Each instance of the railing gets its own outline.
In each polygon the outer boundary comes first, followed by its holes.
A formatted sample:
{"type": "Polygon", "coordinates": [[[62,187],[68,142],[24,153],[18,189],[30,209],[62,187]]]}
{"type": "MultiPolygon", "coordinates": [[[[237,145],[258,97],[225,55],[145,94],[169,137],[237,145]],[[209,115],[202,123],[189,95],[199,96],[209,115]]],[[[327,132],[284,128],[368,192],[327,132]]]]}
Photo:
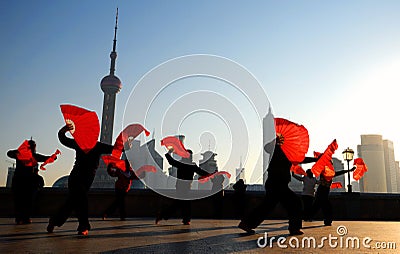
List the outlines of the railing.
{"type": "MultiPolygon", "coordinates": [[[[400,194],[358,193],[331,193],[330,198],[333,209],[333,213],[335,220],[377,220],[400,221],[400,194]]],[[[162,196],[149,189],[140,189],[136,190],[131,190],[126,197],[126,208],[128,217],[154,217],[159,209],[171,200],[162,196]]],[[[225,190],[225,194],[222,203],[222,218],[231,219],[235,218],[239,219],[241,215],[240,209],[243,208],[245,214],[263,200],[264,193],[253,191],[246,192],[245,206],[231,190],[225,190]]],[[[45,188],[38,194],[34,207],[34,217],[47,217],[55,213],[63,203],[67,195],[67,189],[45,188]]],[[[89,193],[89,214],[93,217],[100,217],[106,208],[114,199],[114,189],[91,189],[89,193]]],[[[194,218],[213,218],[216,212],[212,196],[207,198],[192,201],[192,214],[194,218]]],[[[13,217],[13,199],[11,189],[0,186],[0,217],[13,217]]],[[[272,219],[287,219],[286,211],[279,205],[266,217],[272,219]]],[[[316,219],[321,219],[321,211],[316,215],[316,219]]]]}

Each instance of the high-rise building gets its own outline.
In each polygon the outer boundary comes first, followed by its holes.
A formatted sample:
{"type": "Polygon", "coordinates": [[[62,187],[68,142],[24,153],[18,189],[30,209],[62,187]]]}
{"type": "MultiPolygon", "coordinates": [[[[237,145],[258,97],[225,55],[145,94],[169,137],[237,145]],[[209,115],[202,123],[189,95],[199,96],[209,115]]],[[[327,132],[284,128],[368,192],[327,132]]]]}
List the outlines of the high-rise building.
{"type": "Polygon", "coordinates": [[[273,153],[273,151],[268,151],[268,152],[264,150],[264,146],[269,143],[275,139],[275,136],[271,136],[271,130],[275,130],[274,120],[274,116],[273,115],[270,106],[268,113],[263,119],[263,170],[263,184],[265,183],[268,176],[267,167],[268,169],[269,162],[273,153]]]}
{"type": "Polygon", "coordinates": [[[236,168],[236,173],[235,171],[236,175],[236,182],[240,179],[241,179],[245,182],[243,183],[246,183],[245,173],[245,169],[242,165],[242,161],[240,158],[240,163],[239,168],[236,168]]]}
{"type": "Polygon", "coordinates": [[[357,146],[358,156],[363,159],[369,169],[359,181],[360,187],[360,192],[368,192],[387,193],[387,187],[385,165],[385,159],[383,141],[381,135],[361,135],[361,144],[357,146]]]}
{"type": "MultiPolygon", "coordinates": [[[[111,60],[110,73],[102,79],[100,85],[101,89],[104,93],[103,108],[101,130],[100,137],[100,141],[107,144],[112,144],[113,130],[114,118],[115,106],[116,94],[121,90],[122,86],[120,79],[115,75],[115,68],[117,55],[116,50],[116,41],[118,18],[118,9],[117,9],[115,26],[114,33],[113,47],[110,56],[111,60]]],[[[104,162],[100,159],[100,165],[97,171],[92,187],[97,188],[114,188],[114,184],[115,180],[108,175],[104,162]]]]}
{"type": "Polygon", "coordinates": [[[166,181],[165,183],[161,180],[165,179],[158,174],[163,174],[163,158],[155,149],[155,141],[154,136],[152,139],[144,144],[142,144],[137,140],[132,141],[132,146],[130,150],[126,151],[127,156],[131,164],[132,168],[136,170],[145,165],[150,165],[156,167],[157,171],[155,172],[145,172],[144,181],[145,185],[140,183],[140,180],[133,184],[132,188],[144,188],[145,186],[149,186],[155,188],[166,188],[166,181]]]}
{"type": "MultiPolygon", "coordinates": [[[[399,161],[395,161],[395,165],[396,177],[399,182],[400,180],[400,168],[399,161]]],[[[397,184],[397,193],[400,193],[400,184],[398,181],[397,184]]]]}
{"type": "Polygon", "coordinates": [[[7,188],[11,188],[13,176],[14,176],[15,168],[14,164],[12,167],[8,167],[8,171],[7,178],[6,186],[7,188]]]}
{"type": "Polygon", "coordinates": [[[355,192],[360,192],[359,182],[358,182],[354,180],[351,181],[352,187],[352,191],[355,192]]]}
{"type": "Polygon", "coordinates": [[[388,193],[397,193],[398,184],[398,180],[397,176],[395,160],[394,155],[394,151],[393,142],[389,140],[383,140],[384,157],[385,165],[386,176],[387,190],[388,193]]]}
{"type": "MultiPolygon", "coordinates": [[[[395,165],[396,177],[399,182],[400,180],[400,168],[399,161],[395,161],[395,165]]],[[[397,184],[397,193],[400,193],[400,184],[398,181],[397,184]]]]}

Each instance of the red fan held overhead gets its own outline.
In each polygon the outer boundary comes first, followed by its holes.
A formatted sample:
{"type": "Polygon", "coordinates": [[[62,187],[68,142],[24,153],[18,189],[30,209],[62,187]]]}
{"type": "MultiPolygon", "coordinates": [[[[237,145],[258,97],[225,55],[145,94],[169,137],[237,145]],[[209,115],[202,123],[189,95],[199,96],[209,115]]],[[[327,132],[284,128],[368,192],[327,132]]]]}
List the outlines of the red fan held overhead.
{"type": "Polygon", "coordinates": [[[309,146],[309,137],[307,129],[303,126],[282,118],[275,118],[275,129],[277,137],[283,137],[284,140],[281,146],[282,151],[284,152],[287,157],[293,164],[297,164],[303,161],[308,150],[309,146]]]}
{"type": "Polygon", "coordinates": [[[208,181],[218,175],[224,175],[228,178],[232,177],[231,176],[231,174],[225,171],[219,171],[208,175],[199,177],[198,181],[201,183],[204,183],[208,181]]]}
{"type": "Polygon", "coordinates": [[[58,155],[61,154],[60,150],[58,149],[49,157],[51,158],[48,158],[45,162],[44,161],[40,167],[41,170],[46,170],[46,168],[44,166],[50,163],[52,163],[56,160],[58,155]]]}
{"type": "Polygon", "coordinates": [[[367,166],[364,162],[362,158],[358,158],[354,159],[354,166],[356,166],[356,168],[354,172],[353,171],[353,176],[354,180],[358,181],[368,170],[367,166]]]}
{"type": "Polygon", "coordinates": [[[70,132],[73,137],[80,148],[87,154],[97,143],[100,131],[100,126],[98,118],[96,112],[87,110],[73,105],[60,105],[61,111],[63,115],[64,119],[67,124],[72,124],[74,128],[70,132]]]}
{"type": "Polygon", "coordinates": [[[161,140],[161,145],[165,146],[168,150],[172,148],[175,150],[173,152],[179,156],[183,157],[184,158],[189,158],[190,156],[190,154],[186,149],[181,141],[176,137],[172,136],[168,136],[161,140]]]}
{"type": "Polygon", "coordinates": [[[338,147],[338,145],[336,139],[334,139],[328,146],[324,152],[323,154],[317,153],[319,152],[314,152],[314,156],[318,158],[319,157],[318,161],[312,166],[311,170],[316,177],[317,177],[324,171],[326,171],[326,167],[328,167],[328,172],[327,170],[326,174],[331,175],[332,173],[331,171],[335,172],[334,171],[333,165],[331,161],[334,153],[338,147]]]}
{"type": "Polygon", "coordinates": [[[128,141],[130,141],[136,138],[140,133],[145,132],[145,135],[148,136],[150,135],[150,132],[144,128],[141,124],[130,124],[120,133],[115,142],[112,154],[114,157],[119,158],[121,157],[124,146],[124,144],[128,141]]]}
{"type": "Polygon", "coordinates": [[[30,141],[26,140],[18,147],[17,151],[18,151],[17,155],[17,159],[21,161],[24,165],[25,166],[30,167],[38,165],[36,160],[33,156],[32,151],[30,147],[29,142],[30,141]]]}

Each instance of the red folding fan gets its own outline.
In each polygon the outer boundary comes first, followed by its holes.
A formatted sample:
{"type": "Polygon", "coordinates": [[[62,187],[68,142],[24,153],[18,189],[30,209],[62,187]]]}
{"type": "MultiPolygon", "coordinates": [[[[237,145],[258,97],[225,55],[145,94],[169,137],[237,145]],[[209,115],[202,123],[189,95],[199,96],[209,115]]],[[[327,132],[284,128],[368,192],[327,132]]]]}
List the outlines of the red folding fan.
{"type": "Polygon", "coordinates": [[[203,176],[199,177],[198,180],[200,183],[204,183],[208,181],[218,175],[224,175],[228,178],[232,177],[231,176],[231,174],[225,171],[217,171],[217,172],[203,176]]]}
{"type": "Polygon", "coordinates": [[[42,170],[46,170],[46,168],[44,166],[50,163],[52,163],[56,160],[58,155],[62,153],[60,151],[58,148],[46,161],[41,164],[40,169],[42,170]]]}
{"type": "Polygon", "coordinates": [[[33,156],[32,151],[30,148],[29,142],[30,141],[26,140],[18,147],[17,151],[18,151],[17,155],[17,159],[23,163],[26,166],[30,167],[38,165],[36,160],[33,156]]]}
{"type": "Polygon", "coordinates": [[[73,137],[80,148],[86,153],[90,151],[96,144],[99,136],[100,130],[100,126],[97,114],[93,111],[89,111],[85,109],[72,105],[60,105],[63,116],[67,124],[72,124],[74,128],[70,132],[73,137]]]}
{"type": "Polygon", "coordinates": [[[173,152],[179,156],[183,157],[184,158],[189,158],[190,156],[190,154],[186,149],[181,141],[176,137],[172,136],[168,136],[161,140],[161,145],[165,146],[168,150],[169,149],[173,148],[174,150],[173,152]]]}
{"type": "Polygon", "coordinates": [[[144,131],[146,136],[150,136],[150,132],[144,128],[141,124],[130,124],[120,133],[116,140],[114,144],[114,149],[113,147],[112,155],[117,158],[120,158],[122,154],[122,151],[124,147],[124,145],[128,140],[132,140],[137,137],[140,133],[144,131]]]}
{"type": "Polygon", "coordinates": [[[139,168],[140,169],[134,170],[134,171],[137,176],[141,176],[142,174],[142,173],[146,172],[150,172],[155,173],[157,170],[155,166],[149,165],[144,165],[139,168]]]}
{"type": "Polygon", "coordinates": [[[325,168],[322,172],[321,174],[322,174],[327,181],[331,181],[335,175],[336,172],[335,171],[332,164],[330,165],[332,166],[325,166],[325,168]]]}
{"type": "Polygon", "coordinates": [[[339,188],[343,188],[342,184],[340,183],[342,182],[334,182],[332,183],[330,188],[333,189],[339,188]]]}
{"type": "Polygon", "coordinates": [[[282,150],[290,161],[294,164],[297,164],[303,161],[308,150],[309,146],[309,137],[307,129],[303,126],[285,119],[281,118],[275,118],[275,129],[277,137],[281,136],[285,139],[281,147],[282,150]]]}
{"type": "Polygon", "coordinates": [[[307,175],[303,168],[299,165],[298,164],[296,165],[292,165],[290,170],[296,174],[301,175],[307,176],[305,175],[307,175]]]}
{"type": "Polygon", "coordinates": [[[103,155],[102,158],[104,162],[107,166],[110,164],[113,166],[111,167],[117,168],[123,171],[127,171],[125,163],[125,161],[111,155],[103,155]]]}
{"type": "Polygon", "coordinates": [[[362,158],[358,158],[354,159],[354,166],[356,166],[356,168],[354,172],[353,173],[353,178],[357,181],[368,171],[368,167],[367,166],[364,162],[362,158]]]}
{"type": "Polygon", "coordinates": [[[338,147],[338,145],[336,139],[334,139],[328,146],[322,155],[320,153],[314,152],[314,156],[319,158],[317,162],[313,165],[311,169],[314,175],[317,177],[324,171],[326,166],[331,170],[334,171],[333,165],[331,161],[332,160],[332,156],[338,147]]]}

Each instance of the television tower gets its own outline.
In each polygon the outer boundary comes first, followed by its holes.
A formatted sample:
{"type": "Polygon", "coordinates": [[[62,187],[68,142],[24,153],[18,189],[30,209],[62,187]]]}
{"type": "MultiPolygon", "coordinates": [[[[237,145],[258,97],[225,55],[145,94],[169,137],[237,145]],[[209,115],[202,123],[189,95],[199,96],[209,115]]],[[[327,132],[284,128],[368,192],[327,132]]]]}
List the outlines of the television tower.
{"type": "Polygon", "coordinates": [[[115,106],[116,94],[121,90],[122,86],[120,79],[114,75],[115,71],[115,67],[117,55],[116,50],[116,41],[118,17],[118,9],[117,7],[116,16],[115,29],[114,33],[113,48],[110,54],[111,62],[110,70],[110,74],[104,77],[101,81],[101,89],[104,93],[103,108],[101,130],[101,134],[100,141],[104,143],[111,144],[112,142],[113,129],[115,106]]]}

